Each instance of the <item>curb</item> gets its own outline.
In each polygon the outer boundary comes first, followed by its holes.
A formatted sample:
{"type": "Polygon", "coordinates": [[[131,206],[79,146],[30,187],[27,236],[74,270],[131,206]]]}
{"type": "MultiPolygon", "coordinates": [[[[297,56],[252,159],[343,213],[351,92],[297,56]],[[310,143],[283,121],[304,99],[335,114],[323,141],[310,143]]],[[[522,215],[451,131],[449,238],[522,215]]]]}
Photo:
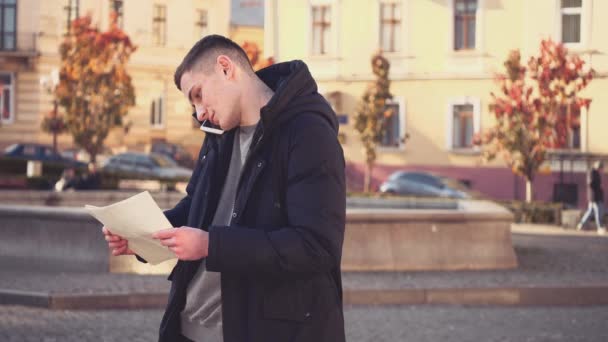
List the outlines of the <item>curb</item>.
{"type": "Polygon", "coordinates": [[[344,304],[363,305],[463,305],[486,306],[575,306],[608,305],[608,286],[582,286],[580,287],[533,287],[511,288],[463,288],[441,289],[413,289],[391,290],[344,290],[344,304]]]}
{"type": "MultiPolygon", "coordinates": [[[[532,287],[510,288],[476,288],[426,289],[374,290],[344,290],[344,305],[445,305],[478,306],[583,306],[608,305],[608,286],[581,286],[579,287],[532,287]]],[[[0,289],[0,305],[19,305],[57,310],[98,310],[121,309],[129,310],[146,309],[164,309],[167,302],[167,293],[134,293],[112,294],[57,294],[0,289]]]]}

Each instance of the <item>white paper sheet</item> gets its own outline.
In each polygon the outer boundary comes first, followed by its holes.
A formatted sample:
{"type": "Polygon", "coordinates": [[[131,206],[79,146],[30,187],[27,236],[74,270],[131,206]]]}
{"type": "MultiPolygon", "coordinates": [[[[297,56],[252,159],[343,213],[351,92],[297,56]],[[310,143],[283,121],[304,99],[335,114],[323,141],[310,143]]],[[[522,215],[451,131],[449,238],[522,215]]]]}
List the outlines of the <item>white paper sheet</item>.
{"type": "Polygon", "coordinates": [[[89,205],[85,205],[85,210],[108,228],[112,233],[120,236],[128,240],[129,248],[148,262],[154,265],[167,260],[174,259],[175,255],[166,247],[161,245],[159,241],[152,238],[154,232],[172,227],[170,223],[147,190],[122,201],[103,207],[98,207],[89,205]]]}

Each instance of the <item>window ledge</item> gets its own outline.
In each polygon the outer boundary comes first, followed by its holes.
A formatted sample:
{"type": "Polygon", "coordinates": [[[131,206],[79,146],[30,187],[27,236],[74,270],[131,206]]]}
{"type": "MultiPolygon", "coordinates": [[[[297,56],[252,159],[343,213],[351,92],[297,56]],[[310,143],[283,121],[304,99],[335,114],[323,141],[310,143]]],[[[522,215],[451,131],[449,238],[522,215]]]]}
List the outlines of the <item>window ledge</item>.
{"type": "Polygon", "coordinates": [[[593,55],[602,54],[599,50],[591,48],[588,46],[584,44],[576,43],[565,43],[564,45],[568,50],[569,54],[584,54],[593,55]]]}
{"type": "Polygon", "coordinates": [[[379,152],[392,153],[397,152],[401,152],[405,150],[404,146],[394,147],[382,146],[378,146],[377,149],[379,152]]]}
{"type": "Polygon", "coordinates": [[[309,59],[312,61],[338,61],[342,59],[341,57],[334,55],[309,55],[309,59]]]}
{"type": "Polygon", "coordinates": [[[388,59],[413,59],[416,57],[413,55],[407,55],[401,52],[383,52],[383,56],[388,59]]]}
{"type": "Polygon", "coordinates": [[[548,154],[570,154],[574,155],[578,154],[582,155],[586,153],[579,148],[560,148],[556,149],[549,149],[547,150],[548,154]]]}
{"type": "Polygon", "coordinates": [[[491,55],[485,52],[476,50],[453,50],[449,55],[449,57],[458,58],[489,58],[492,56],[491,55]]]}
{"type": "Polygon", "coordinates": [[[481,153],[480,149],[474,147],[472,148],[453,148],[449,150],[450,153],[456,155],[480,155],[481,153]]]}

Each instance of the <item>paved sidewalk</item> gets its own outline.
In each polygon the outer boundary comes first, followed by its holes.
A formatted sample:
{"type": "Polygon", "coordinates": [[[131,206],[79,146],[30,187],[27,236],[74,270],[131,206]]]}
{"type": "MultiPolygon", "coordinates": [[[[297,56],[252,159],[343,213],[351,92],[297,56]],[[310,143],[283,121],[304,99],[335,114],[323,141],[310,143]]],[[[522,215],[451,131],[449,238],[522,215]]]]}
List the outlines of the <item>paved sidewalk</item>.
{"type": "MultiPolygon", "coordinates": [[[[513,243],[519,260],[520,268],[512,270],[441,272],[371,272],[343,274],[346,303],[365,304],[466,304],[513,305],[571,305],[608,304],[608,236],[597,236],[592,232],[578,232],[549,226],[513,225],[513,243]]],[[[0,304],[19,304],[62,309],[162,307],[169,287],[165,276],[153,276],[118,274],[54,273],[16,269],[0,261],[0,267],[3,271],[0,280],[0,304]]]]}
{"type": "MultiPolygon", "coordinates": [[[[525,308],[441,306],[347,306],[344,311],[347,341],[352,342],[530,342],[608,342],[608,311],[606,307],[551,307],[525,308]]],[[[162,310],[63,311],[17,306],[0,306],[0,341],[5,342],[133,342],[156,341],[162,315],[162,310]]]]}

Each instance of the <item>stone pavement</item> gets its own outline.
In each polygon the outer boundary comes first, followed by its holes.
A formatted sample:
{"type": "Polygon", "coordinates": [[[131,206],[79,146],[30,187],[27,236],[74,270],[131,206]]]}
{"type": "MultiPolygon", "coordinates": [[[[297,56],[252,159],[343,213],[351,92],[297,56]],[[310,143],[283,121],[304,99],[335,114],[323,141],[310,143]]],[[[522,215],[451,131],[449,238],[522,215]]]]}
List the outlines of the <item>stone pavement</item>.
{"type": "MultiPolygon", "coordinates": [[[[558,304],[567,305],[608,304],[608,236],[599,236],[591,232],[579,232],[548,226],[514,225],[512,238],[521,267],[513,270],[435,272],[385,272],[343,273],[346,303],[365,304],[471,304],[508,305],[537,305],[558,304]]],[[[0,261],[1,274],[0,281],[0,304],[20,304],[60,309],[127,308],[158,308],[163,306],[169,286],[164,276],[92,273],[50,273],[42,270],[20,269],[0,261]]]]}
{"type": "MultiPolygon", "coordinates": [[[[348,342],[452,342],[539,342],[543,341],[566,342],[608,342],[608,310],[604,307],[537,307],[533,308],[507,307],[415,306],[345,306],[345,327],[348,342]]],[[[0,306],[0,341],[7,342],[123,342],[156,341],[158,328],[163,313],[159,310],[76,311],[50,310],[20,306],[0,306]]]]}
{"type": "MultiPolygon", "coordinates": [[[[344,273],[343,277],[346,296],[345,316],[348,341],[514,341],[608,341],[608,301],[602,301],[608,297],[608,237],[588,232],[569,231],[551,227],[516,225],[513,229],[513,242],[521,265],[517,270],[450,272],[344,273]],[[522,291],[519,298],[507,290],[538,291],[529,298],[522,291]],[[430,303],[460,305],[417,305],[430,303]],[[427,297],[419,301],[421,293],[427,297]],[[368,305],[378,302],[385,305],[368,305]],[[393,305],[397,303],[416,305],[393,305]]],[[[49,273],[41,270],[19,269],[0,261],[0,341],[14,342],[129,341],[154,341],[162,314],[163,301],[169,285],[164,276],[149,276],[117,274],[71,273],[49,273]],[[107,301],[124,310],[101,310],[107,301]],[[154,309],[140,311],[141,306],[154,309]],[[63,310],[62,307],[81,310],[63,310]]]]}

